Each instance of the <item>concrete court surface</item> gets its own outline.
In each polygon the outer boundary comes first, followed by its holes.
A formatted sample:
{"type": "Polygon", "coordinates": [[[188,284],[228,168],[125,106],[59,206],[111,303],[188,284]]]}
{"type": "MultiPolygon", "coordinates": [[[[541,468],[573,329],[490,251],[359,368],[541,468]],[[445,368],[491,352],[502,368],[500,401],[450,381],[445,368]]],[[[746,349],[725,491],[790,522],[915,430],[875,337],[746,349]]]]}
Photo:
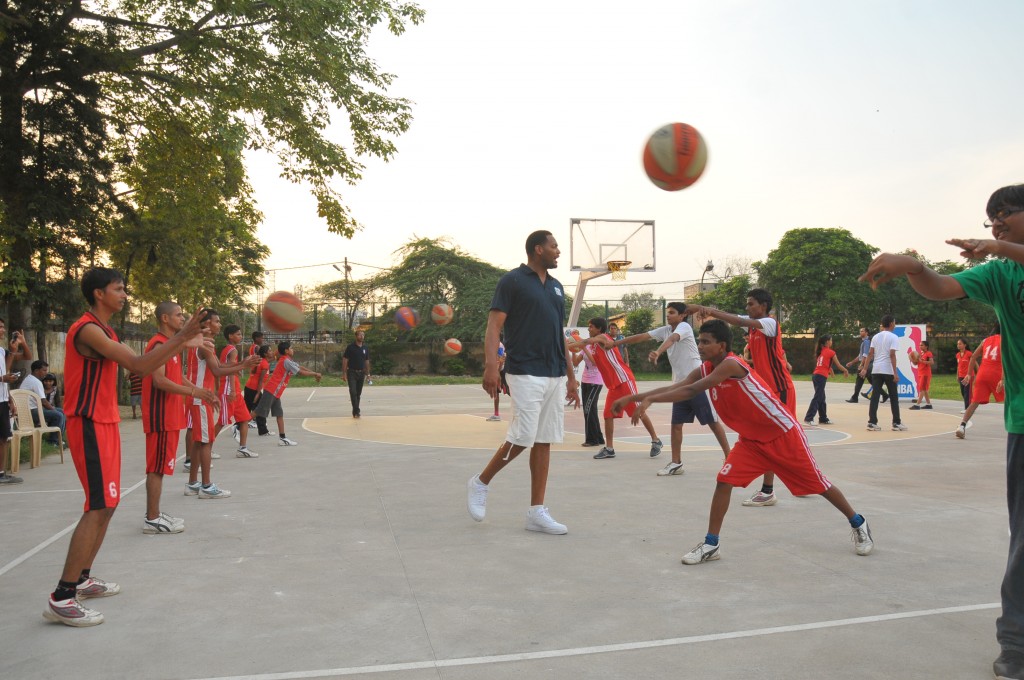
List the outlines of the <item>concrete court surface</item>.
{"type": "MultiPolygon", "coordinates": [[[[184,534],[142,535],[144,447],[140,421],[123,421],[123,498],[93,570],[97,576],[122,584],[121,595],[86,602],[107,617],[103,625],[79,630],[43,621],[41,613],[61,570],[71,530],[81,513],[82,494],[72,465],[50,455],[38,469],[21,468],[25,484],[0,489],[0,603],[0,678],[286,679],[347,677],[390,680],[496,678],[990,678],[997,647],[993,632],[1007,547],[1002,406],[980,407],[964,442],[953,438],[961,404],[941,401],[932,412],[901,411],[909,433],[889,433],[889,408],[879,410],[884,432],[865,433],[867,405],[848,405],[849,384],[828,389],[832,427],[807,431],[822,469],[868,519],[876,542],[872,556],[856,556],[845,519],[821,498],[795,498],[780,486],[777,507],[745,508],[739,502],[755,489],[737,490],[722,533],[722,560],[695,566],[680,565],[680,557],[702,539],[721,453],[704,427],[686,426],[684,476],[655,477],[668,458],[668,405],[651,408],[666,450],[654,461],[647,456],[646,433],[619,420],[616,460],[594,461],[582,442],[580,413],[568,413],[566,443],[553,453],[547,501],[553,516],[570,527],[566,537],[524,531],[529,485],[525,455],[494,479],[484,523],[472,522],[465,510],[466,480],[481,469],[503,437],[511,405],[502,399],[503,423],[486,422],[491,403],[479,386],[365,388],[362,420],[352,420],[344,388],[290,388],[284,395],[287,431],[301,446],[279,449],[274,438],[249,438],[260,459],[237,459],[227,432],[216,443],[212,479],[235,494],[225,501],[184,497],[182,470],[166,480],[162,509],[188,521],[184,534]]],[[[810,396],[809,382],[797,384],[801,416],[810,396]]]]}

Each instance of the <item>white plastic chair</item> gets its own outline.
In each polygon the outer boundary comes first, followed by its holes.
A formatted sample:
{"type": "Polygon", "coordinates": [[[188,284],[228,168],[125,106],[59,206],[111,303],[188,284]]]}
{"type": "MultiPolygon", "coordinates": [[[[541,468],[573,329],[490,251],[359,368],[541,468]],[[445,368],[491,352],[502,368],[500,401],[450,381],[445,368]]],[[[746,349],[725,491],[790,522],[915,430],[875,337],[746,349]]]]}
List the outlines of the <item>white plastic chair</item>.
{"type": "Polygon", "coordinates": [[[41,465],[42,434],[57,433],[59,449],[62,465],[64,461],[64,445],[63,434],[60,428],[55,426],[47,426],[44,419],[42,401],[38,394],[30,390],[15,389],[10,391],[11,398],[14,402],[18,412],[17,420],[18,428],[12,441],[12,452],[11,459],[12,473],[18,470],[20,447],[20,438],[32,434],[32,452],[30,464],[31,469],[41,465]],[[39,426],[35,425],[30,411],[35,408],[43,424],[39,426]]]}

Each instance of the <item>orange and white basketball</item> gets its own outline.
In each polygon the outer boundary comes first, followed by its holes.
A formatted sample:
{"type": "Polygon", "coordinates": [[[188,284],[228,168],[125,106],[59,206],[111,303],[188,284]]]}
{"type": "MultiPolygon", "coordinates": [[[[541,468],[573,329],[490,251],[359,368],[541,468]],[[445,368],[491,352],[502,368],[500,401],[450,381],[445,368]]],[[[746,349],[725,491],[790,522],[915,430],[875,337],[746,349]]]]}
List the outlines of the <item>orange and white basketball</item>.
{"type": "Polygon", "coordinates": [[[452,321],[453,317],[453,308],[449,305],[445,303],[441,303],[434,305],[431,311],[431,317],[434,322],[439,325],[446,325],[452,321]]]}
{"type": "Polygon", "coordinates": [[[444,353],[449,356],[454,356],[459,354],[462,350],[462,345],[461,341],[455,338],[450,338],[444,342],[444,353]]]}
{"type": "Polygon", "coordinates": [[[293,294],[286,291],[277,291],[269,295],[265,302],[261,313],[264,323],[272,330],[279,333],[291,333],[301,326],[304,320],[304,313],[301,300],[293,294]]]}
{"type": "Polygon", "coordinates": [[[677,191],[690,186],[699,179],[705,168],[708,154],[706,145],[700,133],[693,127],[684,123],[669,123],[653,133],[644,147],[643,156],[644,169],[651,182],[664,191],[677,191]]]}

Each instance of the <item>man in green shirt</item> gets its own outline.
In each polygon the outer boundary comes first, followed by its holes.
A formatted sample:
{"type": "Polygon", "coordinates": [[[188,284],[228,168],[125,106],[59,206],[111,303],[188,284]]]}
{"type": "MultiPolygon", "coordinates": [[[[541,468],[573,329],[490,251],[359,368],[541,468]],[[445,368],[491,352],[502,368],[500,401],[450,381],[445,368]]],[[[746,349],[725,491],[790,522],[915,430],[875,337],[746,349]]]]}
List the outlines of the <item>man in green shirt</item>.
{"type": "MultiPolygon", "coordinates": [[[[984,224],[992,230],[992,239],[948,239],[946,243],[959,247],[966,258],[982,260],[992,255],[994,259],[953,275],[940,275],[912,256],[882,254],[874,260],[860,280],[868,282],[874,287],[900,276],[906,276],[911,286],[924,297],[934,300],[947,300],[968,297],[990,305],[995,309],[1006,339],[1024,338],[1024,184],[1002,187],[991,195],[986,208],[988,219],[984,224]]],[[[1011,537],[1007,565],[1001,589],[1002,614],[997,620],[997,638],[1002,651],[994,663],[996,678],[1024,680],[1024,344],[1013,340],[1002,345],[1005,398],[1005,425],[1008,433],[1007,450],[1007,497],[1011,537]]]]}

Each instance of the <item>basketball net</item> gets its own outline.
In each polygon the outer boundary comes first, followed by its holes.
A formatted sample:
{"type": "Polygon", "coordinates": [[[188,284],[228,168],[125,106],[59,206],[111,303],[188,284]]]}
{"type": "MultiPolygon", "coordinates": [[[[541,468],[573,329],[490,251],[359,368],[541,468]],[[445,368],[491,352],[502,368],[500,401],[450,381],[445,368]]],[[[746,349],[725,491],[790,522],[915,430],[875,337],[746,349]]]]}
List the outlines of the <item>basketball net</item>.
{"type": "Polygon", "coordinates": [[[625,281],[627,277],[628,268],[632,261],[617,260],[607,261],[608,268],[611,273],[612,279],[616,281],[625,281]]]}

